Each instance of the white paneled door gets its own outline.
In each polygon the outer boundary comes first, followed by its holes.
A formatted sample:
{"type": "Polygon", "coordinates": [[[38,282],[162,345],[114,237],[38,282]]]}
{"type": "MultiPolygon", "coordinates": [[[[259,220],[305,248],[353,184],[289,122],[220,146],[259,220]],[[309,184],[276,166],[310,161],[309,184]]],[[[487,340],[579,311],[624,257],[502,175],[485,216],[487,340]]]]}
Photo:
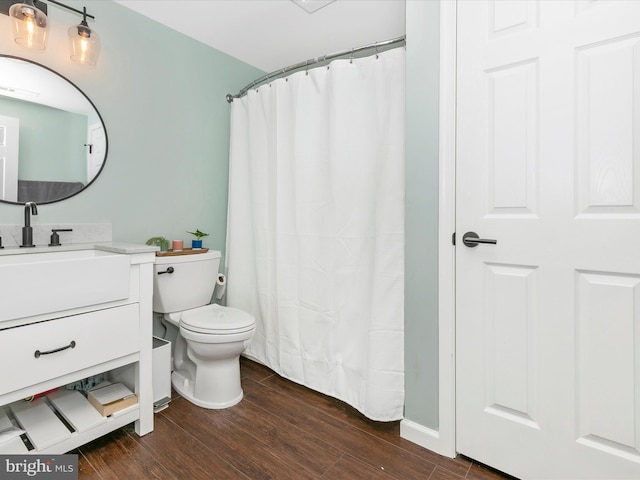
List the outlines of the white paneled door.
{"type": "Polygon", "coordinates": [[[19,145],[19,119],[17,118],[0,115],[0,200],[16,202],[18,191],[18,167],[19,145]]]}
{"type": "Polygon", "coordinates": [[[103,165],[106,155],[107,142],[106,141],[106,134],[103,126],[100,122],[89,126],[88,132],[87,168],[87,182],[91,182],[100,171],[103,165]]]}
{"type": "Polygon", "coordinates": [[[470,1],[458,2],[457,89],[457,325],[456,439],[458,452],[524,479],[640,479],[640,1],[470,1]],[[463,245],[462,236],[473,231],[481,238],[497,240],[496,244],[463,245]]]}

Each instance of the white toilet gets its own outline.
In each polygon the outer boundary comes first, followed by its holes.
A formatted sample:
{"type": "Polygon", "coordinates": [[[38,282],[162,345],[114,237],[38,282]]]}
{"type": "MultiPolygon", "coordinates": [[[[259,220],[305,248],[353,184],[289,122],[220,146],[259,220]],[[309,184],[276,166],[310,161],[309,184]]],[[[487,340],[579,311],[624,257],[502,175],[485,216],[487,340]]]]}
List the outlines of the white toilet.
{"type": "Polygon", "coordinates": [[[196,405],[210,409],[223,409],[237,404],[243,396],[240,380],[239,356],[246,348],[255,331],[255,320],[253,316],[239,309],[209,303],[215,288],[220,260],[221,252],[209,250],[208,252],[171,256],[157,256],[154,267],[154,282],[153,311],[163,314],[163,323],[168,330],[168,337],[176,336],[172,346],[173,362],[172,385],[179,394],[196,405]]]}

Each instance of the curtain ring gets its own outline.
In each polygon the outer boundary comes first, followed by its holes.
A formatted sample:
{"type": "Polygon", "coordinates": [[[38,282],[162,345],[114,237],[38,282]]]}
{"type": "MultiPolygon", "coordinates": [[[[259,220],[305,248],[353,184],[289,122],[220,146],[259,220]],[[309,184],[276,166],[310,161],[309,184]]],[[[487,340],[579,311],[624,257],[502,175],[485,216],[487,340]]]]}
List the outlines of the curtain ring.
{"type": "Polygon", "coordinates": [[[309,60],[306,60],[305,65],[305,70],[307,77],[308,75],[308,68],[309,60]]]}
{"type": "MultiPolygon", "coordinates": [[[[327,55],[325,54],[323,58],[323,61],[326,62],[327,62],[327,55]]],[[[330,67],[329,68],[329,64],[326,65],[327,69],[328,71],[330,67]]]]}
{"type": "Polygon", "coordinates": [[[376,54],[376,59],[380,58],[379,57],[379,53],[377,43],[376,41],[374,46],[376,54]]]}
{"type": "Polygon", "coordinates": [[[354,56],[354,48],[352,48],[351,51],[350,60],[350,64],[354,63],[353,62],[354,56]]]}

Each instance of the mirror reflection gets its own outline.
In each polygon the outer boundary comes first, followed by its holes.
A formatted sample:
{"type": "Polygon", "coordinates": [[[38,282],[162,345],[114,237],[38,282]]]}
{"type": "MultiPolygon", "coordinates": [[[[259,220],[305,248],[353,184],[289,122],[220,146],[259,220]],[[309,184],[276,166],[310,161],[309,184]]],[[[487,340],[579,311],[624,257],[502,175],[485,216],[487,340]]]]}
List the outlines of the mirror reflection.
{"type": "Polygon", "coordinates": [[[0,201],[21,204],[30,201],[38,203],[51,203],[73,196],[88,186],[99,174],[105,162],[107,151],[107,134],[100,114],[85,94],[72,83],[52,70],[30,61],[0,54],[0,201]]]}

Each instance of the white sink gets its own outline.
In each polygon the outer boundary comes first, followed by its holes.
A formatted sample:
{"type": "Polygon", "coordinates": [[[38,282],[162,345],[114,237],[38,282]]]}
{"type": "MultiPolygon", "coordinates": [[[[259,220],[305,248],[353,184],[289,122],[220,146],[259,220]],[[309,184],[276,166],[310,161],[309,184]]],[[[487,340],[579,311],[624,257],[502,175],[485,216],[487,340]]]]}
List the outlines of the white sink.
{"type": "Polygon", "coordinates": [[[0,256],[0,321],[12,320],[47,313],[56,312],[123,299],[129,297],[129,281],[130,259],[128,255],[114,253],[93,249],[83,250],[34,252],[0,256]]]}

